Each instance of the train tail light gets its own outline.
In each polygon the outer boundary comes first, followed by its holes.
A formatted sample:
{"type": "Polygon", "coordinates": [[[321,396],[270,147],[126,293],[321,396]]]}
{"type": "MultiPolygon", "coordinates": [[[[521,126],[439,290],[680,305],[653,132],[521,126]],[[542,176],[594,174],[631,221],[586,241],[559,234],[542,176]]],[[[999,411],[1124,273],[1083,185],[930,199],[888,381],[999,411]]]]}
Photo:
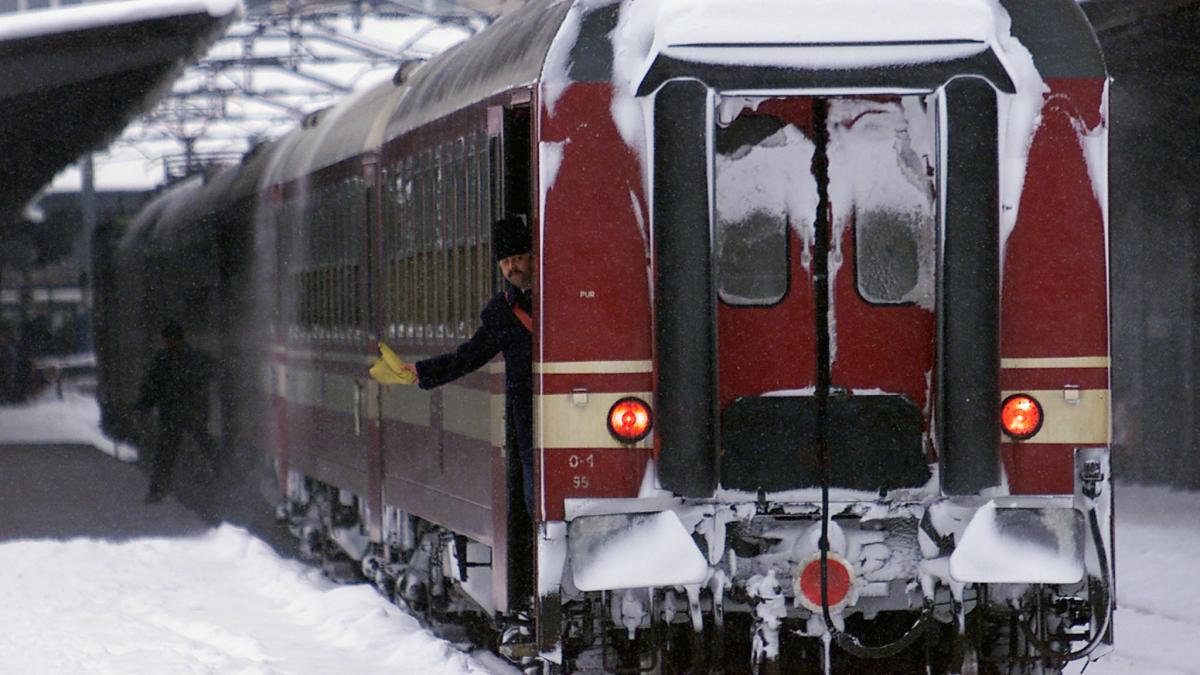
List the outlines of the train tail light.
{"type": "Polygon", "coordinates": [[[641,440],[649,434],[653,422],[651,409],[647,403],[635,397],[627,397],[619,400],[611,407],[607,418],[607,422],[610,433],[618,440],[625,443],[633,443],[641,440]]]}
{"type": "MultiPolygon", "coordinates": [[[[831,611],[838,611],[848,603],[853,584],[854,575],[849,563],[836,553],[829,553],[827,559],[827,569],[826,576],[828,605],[831,611]]],[[[795,589],[796,595],[802,605],[814,612],[822,612],[821,581],[821,560],[819,554],[814,554],[799,565],[795,579],[795,589]]]]}
{"type": "Polygon", "coordinates": [[[1041,428],[1043,421],[1043,409],[1039,402],[1027,394],[1014,394],[1003,401],[1001,412],[1001,419],[1003,431],[1012,438],[1018,440],[1025,440],[1036,434],[1041,428]]]}

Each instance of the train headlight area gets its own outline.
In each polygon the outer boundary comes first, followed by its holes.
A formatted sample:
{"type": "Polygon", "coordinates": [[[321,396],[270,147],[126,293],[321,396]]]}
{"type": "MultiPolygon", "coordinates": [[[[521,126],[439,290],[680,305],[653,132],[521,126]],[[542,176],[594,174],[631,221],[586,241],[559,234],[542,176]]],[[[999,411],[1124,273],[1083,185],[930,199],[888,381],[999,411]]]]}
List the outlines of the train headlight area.
{"type": "Polygon", "coordinates": [[[628,397],[619,400],[612,406],[607,417],[609,430],[616,439],[624,443],[635,443],[646,437],[651,431],[653,424],[653,419],[651,409],[647,403],[635,397],[628,397]]]}
{"type": "Polygon", "coordinates": [[[1001,420],[1003,431],[1015,440],[1024,440],[1032,437],[1041,429],[1043,422],[1043,410],[1041,404],[1034,398],[1026,394],[1015,394],[1005,399],[1001,406],[1001,420]]]}

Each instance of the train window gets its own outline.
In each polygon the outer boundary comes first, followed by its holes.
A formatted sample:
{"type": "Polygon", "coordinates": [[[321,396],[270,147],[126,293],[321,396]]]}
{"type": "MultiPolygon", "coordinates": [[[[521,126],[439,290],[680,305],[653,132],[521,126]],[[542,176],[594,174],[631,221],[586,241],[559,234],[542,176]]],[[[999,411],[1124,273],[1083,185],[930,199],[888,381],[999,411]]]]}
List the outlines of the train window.
{"type": "Polygon", "coordinates": [[[462,248],[464,274],[461,282],[463,297],[462,326],[464,334],[473,328],[472,313],[479,306],[475,291],[476,263],[476,241],[477,237],[475,172],[476,174],[475,139],[473,135],[469,135],[463,139],[464,147],[462,181],[463,193],[463,204],[462,208],[464,229],[462,248]]]}
{"type": "Polygon", "coordinates": [[[465,338],[467,329],[467,290],[469,286],[468,263],[468,237],[469,227],[467,203],[467,162],[464,138],[458,138],[455,144],[455,184],[456,188],[455,219],[457,223],[455,241],[454,294],[456,306],[454,316],[456,335],[460,338],[465,338]]]}
{"type": "Polygon", "coordinates": [[[303,328],[310,328],[315,322],[314,310],[315,306],[315,294],[316,290],[313,276],[310,270],[302,271],[303,289],[302,301],[303,303],[303,328]]]}
{"type": "MultiPolygon", "coordinates": [[[[497,219],[504,209],[501,171],[502,161],[500,141],[499,137],[490,137],[489,142],[489,171],[487,183],[489,211],[488,224],[488,243],[485,249],[486,258],[490,263],[494,258],[490,236],[490,225],[497,219]]],[[[489,295],[499,292],[501,285],[501,280],[495,265],[492,265],[489,275],[489,295]]]]}
{"type": "Polygon", "coordinates": [[[479,151],[480,147],[478,135],[467,136],[466,173],[464,178],[467,192],[467,221],[470,229],[466,244],[468,276],[465,281],[467,297],[465,321],[467,330],[472,332],[476,327],[476,317],[483,300],[480,294],[480,286],[479,281],[482,273],[480,265],[479,252],[481,244],[480,231],[480,221],[479,151]]]}
{"type": "Polygon", "coordinates": [[[328,319],[331,335],[339,332],[343,324],[342,319],[344,308],[343,277],[343,265],[332,265],[328,270],[331,297],[330,298],[330,311],[328,319]]]}
{"type": "Polygon", "coordinates": [[[815,189],[809,169],[813,146],[796,127],[770,115],[757,114],[745,107],[735,118],[715,129],[716,150],[715,175],[716,264],[720,299],[729,305],[773,305],[784,297],[789,283],[787,229],[798,193],[815,189]]]}
{"type": "Polygon", "coordinates": [[[338,314],[335,321],[340,328],[345,329],[355,326],[357,322],[355,316],[355,297],[352,293],[352,285],[350,277],[352,265],[341,265],[337,271],[338,279],[338,314]]]}
{"type": "Polygon", "coordinates": [[[473,328],[479,328],[479,310],[487,300],[487,281],[491,279],[488,274],[487,243],[492,228],[488,211],[487,182],[487,135],[483,131],[475,134],[475,176],[473,182],[475,186],[475,249],[473,258],[475,267],[475,302],[472,306],[474,310],[470,318],[473,328]]]}
{"type": "Polygon", "coordinates": [[[410,339],[416,337],[416,325],[418,321],[419,293],[419,277],[417,272],[418,238],[418,184],[417,161],[413,156],[406,159],[405,180],[405,206],[404,224],[405,250],[406,260],[403,277],[406,329],[406,334],[410,339]]]}
{"type": "Polygon", "coordinates": [[[304,327],[310,329],[316,324],[317,290],[315,273],[311,270],[304,272],[305,290],[304,296],[305,302],[305,316],[304,327]]]}
{"type": "Polygon", "coordinates": [[[457,217],[457,203],[458,199],[456,175],[458,166],[455,159],[453,142],[444,146],[445,155],[442,187],[445,194],[444,233],[445,268],[444,289],[445,315],[445,337],[451,338],[456,336],[455,326],[457,319],[458,304],[455,289],[456,274],[458,258],[457,245],[459,223],[457,217]]]}
{"type": "Polygon", "coordinates": [[[425,278],[422,274],[421,260],[423,241],[423,220],[424,216],[423,193],[423,166],[419,157],[414,160],[412,177],[413,185],[413,204],[412,219],[409,225],[413,237],[412,262],[412,285],[409,290],[413,311],[409,318],[413,324],[413,337],[418,338],[423,337],[423,299],[425,278]]]}
{"type": "Polygon", "coordinates": [[[318,329],[324,325],[325,321],[327,293],[326,277],[323,269],[316,269],[313,273],[315,278],[316,296],[316,304],[314,308],[314,318],[313,323],[314,327],[318,329]]]}
{"type": "Polygon", "coordinates": [[[304,288],[302,297],[304,314],[303,325],[304,328],[310,328],[315,322],[315,317],[314,313],[315,305],[315,289],[314,277],[310,270],[307,270],[302,273],[303,284],[304,288]]]}
{"type": "Polygon", "coordinates": [[[285,303],[290,307],[295,307],[294,312],[289,314],[289,323],[297,324],[302,326],[306,320],[306,295],[304,285],[304,277],[303,273],[298,273],[291,276],[292,286],[291,284],[292,296],[297,300],[293,303],[285,303]]]}
{"type": "Polygon", "coordinates": [[[853,198],[854,253],[857,290],[866,301],[879,304],[932,303],[934,290],[935,191],[931,158],[934,154],[931,139],[935,137],[935,115],[926,111],[920,96],[898,98],[870,99],[830,99],[830,153],[831,191],[853,198]],[[841,169],[852,166],[857,170],[841,169]]]}
{"type": "Polygon", "coordinates": [[[477,302],[473,305],[476,313],[471,316],[473,326],[477,327],[479,322],[477,313],[479,309],[488,298],[488,283],[490,279],[487,243],[490,237],[490,217],[488,191],[488,140],[485,132],[479,132],[476,136],[476,171],[474,179],[475,189],[475,211],[477,231],[475,250],[475,259],[476,273],[474,290],[477,302]]]}
{"type": "Polygon", "coordinates": [[[434,186],[435,192],[435,211],[436,215],[435,226],[435,271],[434,328],[436,338],[440,341],[446,337],[447,313],[446,285],[447,277],[447,251],[446,232],[448,213],[447,206],[448,190],[446,189],[448,152],[444,143],[439,145],[436,156],[436,170],[434,186]]]}
{"type": "Polygon", "coordinates": [[[330,280],[326,269],[322,267],[317,271],[319,287],[319,295],[320,303],[318,309],[316,324],[319,329],[325,328],[328,324],[329,307],[331,295],[330,290],[330,280]]]}
{"type": "MultiPolygon", "coordinates": [[[[350,285],[351,297],[356,299],[360,297],[361,283],[361,268],[359,264],[352,264],[350,271],[350,285]]],[[[352,325],[357,328],[362,329],[366,328],[363,323],[363,314],[359,302],[354,302],[353,305],[352,325]]]]}
{"type": "Polygon", "coordinates": [[[341,322],[342,298],[342,284],[341,265],[331,265],[327,271],[330,292],[329,303],[329,309],[326,324],[329,329],[333,332],[340,330],[341,322]]]}
{"type": "Polygon", "coordinates": [[[437,266],[438,260],[436,252],[437,242],[437,197],[436,184],[437,178],[436,153],[432,152],[427,155],[428,162],[424,178],[425,204],[425,212],[424,249],[422,277],[425,284],[425,296],[424,317],[427,341],[434,339],[438,313],[438,289],[437,266]]]}
{"type": "Polygon", "coordinates": [[[393,272],[392,282],[389,287],[393,310],[391,318],[394,334],[398,337],[409,337],[407,330],[407,323],[411,315],[407,291],[409,287],[407,281],[406,266],[411,254],[409,248],[410,235],[412,223],[410,209],[410,188],[411,161],[397,162],[393,188],[394,211],[390,220],[393,233],[392,245],[389,249],[393,256],[391,260],[393,272]]]}
{"type": "Polygon", "coordinates": [[[329,323],[330,308],[334,302],[334,293],[332,293],[332,278],[329,273],[329,269],[322,267],[318,272],[320,279],[320,310],[317,317],[317,324],[319,328],[323,328],[328,327],[329,323]]]}

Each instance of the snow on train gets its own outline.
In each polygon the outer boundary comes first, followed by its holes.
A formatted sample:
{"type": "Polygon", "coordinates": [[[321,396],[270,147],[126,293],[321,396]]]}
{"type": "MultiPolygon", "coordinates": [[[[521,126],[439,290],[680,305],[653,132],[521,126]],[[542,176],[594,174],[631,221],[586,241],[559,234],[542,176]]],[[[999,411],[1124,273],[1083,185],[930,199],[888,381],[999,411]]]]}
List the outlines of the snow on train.
{"type": "Polygon", "coordinates": [[[139,370],[163,320],[177,317],[224,365],[215,403],[226,448],[261,448],[277,472],[283,510],[313,555],[350,562],[383,589],[429,617],[473,616],[502,632],[499,648],[532,671],[927,672],[1057,672],[1068,660],[1103,653],[1111,642],[1113,605],[1107,268],[1107,75],[1092,31],[1073,0],[784,1],[684,0],[532,0],[453,50],[309,118],[292,133],[249,154],[240,165],[170,188],[126,228],[103,230],[97,242],[98,334],[105,424],[126,436],[139,370]],[[507,487],[502,362],[435,391],[376,385],[366,374],[381,339],[409,360],[444,351],[470,336],[484,301],[500,287],[490,250],[489,223],[506,213],[526,216],[534,232],[535,523],[524,523],[507,487]],[[653,410],[652,431],[624,439],[606,422],[614,403],[633,397],[653,410]],[[532,549],[536,585],[532,612],[523,612],[521,552],[532,549]]]}

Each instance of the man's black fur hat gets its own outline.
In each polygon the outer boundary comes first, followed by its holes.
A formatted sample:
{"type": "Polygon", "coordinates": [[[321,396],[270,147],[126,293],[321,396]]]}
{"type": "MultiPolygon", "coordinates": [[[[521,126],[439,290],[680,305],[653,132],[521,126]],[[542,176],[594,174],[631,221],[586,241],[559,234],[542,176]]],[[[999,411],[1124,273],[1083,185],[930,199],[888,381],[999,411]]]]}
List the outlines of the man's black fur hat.
{"type": "Polygon", "coordinates": [[[509,215],[498,220],[493,224],[492,235],[493,251],[497,262],[512,256],[532,252],[532,241],[529,228],[521,217],[509,215]]]}

